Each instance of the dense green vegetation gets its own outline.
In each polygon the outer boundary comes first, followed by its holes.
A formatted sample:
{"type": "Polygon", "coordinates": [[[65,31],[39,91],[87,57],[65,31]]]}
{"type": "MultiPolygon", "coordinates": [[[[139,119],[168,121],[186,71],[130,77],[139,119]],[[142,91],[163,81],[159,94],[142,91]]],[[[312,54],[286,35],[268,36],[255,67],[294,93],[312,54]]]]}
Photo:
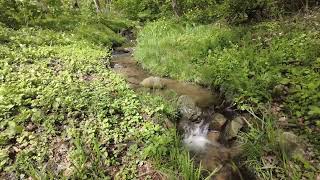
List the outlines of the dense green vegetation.
{"type": "Polygon", "coordinates": [[[59,178],[82,179],[204,179],[213,173],[204,171],[182,146],[181,139],[170,121],[178,119],[174,98],[169,102],[160,97],[143,92],[134,92],[124,79],[110,70],[111,48],[125,44],[127,39],[121,35],[125,30],[139,28],[135,57],[143,67],[158,75],[196,83],[219,90],[228,103],[242,112],[249,112],[247,126],[237,139],[244,151],[238,162],[261,179],[315,179],[319,172],[320,138],[319,134],[320,124],[320,31],[320,14],[315,0],[298,1],[278,0],[219,0],[215,1],[177,0],[73,0],[0,0],[0,179],[55,179],[59,178]],[[279,128],[296,131],[306,142],[308,150],[302,152],[289,152],[280,141],[284,131],[279,128]]]}
{"type": "MultiPolygon", "coordinates": [[[[292,19],[285,21],[270,21],[248,26],[232,26],[219,24],[211,25],[194,26],[187,24],[180,24],[173,21],[163,20],[147,24],[138,37],[138,46],[134,56],[142,63],[142,66],[162,76],[169,76],[182,80],[196,82],[207,86],[218,87],[228,100],[237,107],[242,110],[261,109],[273,101],[285,105],[283,110],[289,117],[286,123],[298,125],[300,131],[306,129],[301,134],[307,134],[310,141],[319,147],[319,137],[316,130],[319,125],[319,91],[320,85],[318,79],[320,78],[318,65],[320,56],[319,14],[315,13],[306,19],[298,18],[296,24],[292,19]]],[[[246,153],[248,165],[258,173],[263,179],[267,179],[276,174],[285,177],[287,172],[296,172],[293,176],[300,179],[299,170],[290,168],[286,160],[276,166],[283,170],[258,170],[264,166],[263,156],[271,152],[277,154],[279,151],[275,144],[277,135],[269,136],[277,133],[272,131],[278,126],[273,122],[268,129],[265,125],[252,127],[248,134],[244,134],[244,141],[248,146],[246,153]]],[[[285,155],[279,153],[276,157],[282,161],[285,155]]],[[[272,117],[272,121],[277,121],[277,118],[272,117]]],[[[258,124],[261,122],[257,118],[258,124]]]]}
{"type": "Polygon", "coordinates": [[[248,26],[233,26],[221,24],[194,26],[187,24],[183,24],[172,21],[163,20],[147,24],[138,37],[138,46],[135,55],[144,67],[160,75],[173,77],[182,80],[195,82],[220,89],[229,101],[242,110],[258,109],[272,102],[284,105],[283,111],[290,117],[286,123],[294,124],[310,133],[309,140],[319,146],[319,137],[316,132],[319,127],[320,108],[319,83],[320,37],[319,30],[320,16],[315,12],[305,17],[297,17],[279,21],[268,21],[248,26]]]}
{"type": "Polygon", "coordinates": [[[320,55],[320,35],[318,30],[320,18],[317,14],[311,19],[299,20],[299,24],[292,21],[269,21],[248,27],[242,26],[232,27],[225,25],[210,25],[202,26],[178,25],[174,22],[164,20],[148,24],[140,34],[136,54],[137,59],[146,67],[157,73],[216,87],[220,87],[221,91],[229,98],[239,105],[239,107],[249,103],[255,107],[260,103],[284,98],[288,113],[297,117],[303,117],[310,123],[316,123],[320,115],[318,110],[320,99],[318,92],[320,85],[318,81],[319,77],[318,66],[320,55]],[[275,92],[275,87],[281,87],[280,92],[275,92]]]}
{"type": "Polygon", "coordinates": [[[211,23],[223,19],[231,23],[238,23],[249,22],[258,20],[276,18],[284,15],[297,13],[297,11],[306,10],[311,6],[318,5],[316,0],[299,1],[279,0],[215,0],[211,1],[205,0],[161,0],[157,1],[151,0],[115,0],[114,4],[118,9],[120,11],[124,12],[129,18],[144,21],[152,20],[160,18],[164,16],[169,17],[176,16],[176,18],[186,21],[196,23],[211,23]]]}
{"type": "MultiPolygon", "coordinates": [[[[194,82],[220,90],[229,102],[239,109],[251,112],[268,118],[257,119],[241,139],[246,144],[245,163],[262,179],[291,177],[301,179],[301,175],[312,179],[315,169],[306,161],[296,157],[291,159],[277,147],[277,137],[279,133],[273,130],[280,127],[284,128],[295,127],[290,129],[298,133],[308,141],[314,145],[314,151],[319,154],[319,113],[320,101],[319,94],[320,86],[319,81],[320,37],[319,30],[320,18],[318,9],[303,15],[298,15],[267,20],[271,17],[259,17],[254,23],[234,25],[235,21],[230,21],[230,16],[240,21],[239,16],[234,15],[221,17],[215,24],[197,25],[188,21],[164,18],[147,24],[139,34],[135,57],[141,63],[143,67],[162,76],[168,76],[181,80],[194,82]],[[279,169],[264,168],[267,154],[274,154],[280,163],[276,165],[279,169]],[[305,167],[309,173],[303,172],[305,167]],[[300,167],[296,169],[291,166],[300,167]]],[[[278,17],[276,13],[272,13],[273,17],[278,17]]],[[[240,10],[242,6],[239,6],[235,9],[240,10]]],[[[212,20],[206,16],[205,20],[212,20]]],[[[245,13],[247,17],[251,13],[245,13]]],[[[186,18],[184,14],[181,18],[186,18]]],[[[227,12],[231,13],[230,8],[227,12]]]]}
{"type": "Polygon", "coordinates": [[[0,26],[0,135],[0,179],[7,179],[30,178],[37,179],[70,178],[75,179],[94,179],[98,178],[107,179],[115,178],[120,179],[133,179],[139,176],[144,177],[162,176],[183,177],[191,175],[199,179],[201,169],[195,166],[188,154],[182,147],[174,129],[167,129],[164,125],[166,116],[174,118],[175,108],[158,97],[152,97],[147,94],[137,94],[131,90],[124,80],[108,68],[111,55],[110,47],[124,43],[125,38],[116,33],[133,25],[131,21],[120,19],[112,15],[92,14],[85,11],[75,13],[59,8],[58,14],[34,14],[33,10],[39,7],[26,3],[22,4],[5,1],[0,2],[2,14],[0,26]],[[177,152],[181,152],[183,156],[169,156],[177,152]],[[29,18],[25,22],[22,18],[29,18]]]}

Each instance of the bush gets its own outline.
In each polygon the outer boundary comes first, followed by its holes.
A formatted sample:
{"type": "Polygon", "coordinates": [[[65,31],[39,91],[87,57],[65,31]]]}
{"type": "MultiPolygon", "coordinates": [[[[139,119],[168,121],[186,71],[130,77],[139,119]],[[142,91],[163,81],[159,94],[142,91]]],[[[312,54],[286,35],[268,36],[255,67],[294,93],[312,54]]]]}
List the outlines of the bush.
{"type": "Polygon", "coordinates": [[[21,26],[19,30],[15,30],[0,23],[0,157],[0,179],[32,178],[37,179],[112,179],[137,179],[141,173],[140,169],[147,167],[157,168],[150,161],[159,162],[159,168],[169,170],[173,177],[195,175],[199,171],[193,163],[190,156],[168,157],[171,153],[178,152],[187,155],[187,151],[181,148],[180,141],[174,130],[169,130],[163,126],[166,114],[174,118],[175,108],[169,103],[165,103],[162,98],[144,94],[137,94],[131,90],[123,79],[105,66],[109,63],[111,53],[107,50],[111,45],[123,42],[123,38],[114,32],[128,26],[127,21],[105,19],[106,17],[94,17],[85,19],[77,15],[73,21],[71,16],[66,16],[62,19],[56,19],[52,18],[39,20],[31,27],[21,26]],[[180,169],[182,162],[188,169],[180,169]],[[74,27],[68,26],[68,21],[72,22],[74,27]]]}
{"type": "MultiPolygon", "coordinates": [[[[156,100],[150,97],[140,98],[129,88],[123,79],[106,68],[111,54],[101,44],[105,44],[105,39],[109,39],[108,34],[99,34],[93,44],[91,39],[74,37],[71,32],[56,32],[52,30],[23,27],[16,31],[12,29],[1,26],[0,47],[0,138],[0,160],[1,178],[10,177],[14,179],[21,177],[39,179],[70,178],[74,179],[99,178],[104,179],[114,177],[121,179],[133,179],[138,177],[138,166],[146,162],[141,156],[144,149],[150,144],[149,140],[166,134],[166,138],[175,137],[173,133],[167,134],[161,125],[163,106],[160,100],[156,100]],[[152,115],[159,117],[159,123],[150,121],[152,115]],[[114,167],[118,170],[116,175],[114,169],[105,167],[114,167]]],[[[84,24],[81,28],[87,29],[84,24]]],[[[170,148],[181,148],[171,146],[170,148]]]]}
{"type": "Polygon", "coordinates": [[[153,20],[158,18],[163,14],[167,13],[168,9],[169,6],[170,8],[170,2],[168,1],[163,1],[143,0],[116,0],[113,5],[120,11],[124,13],[125,15],[131,19],[135,20],[144,21],[149,20],[153,20]]]}
{"type": "MultiPolygon", "coordinates": [[[[180,1],[177,1],[177,9],[178,13],[181,17],[179,18],[195,23],[204,23],[206,24],[214,22],[220,19],[225,19],[230,23],[254,22],[281,16],[290,13],[294,13],[298,11],[304,10],[307,8],[307,4],[303,1],[277,0],[217,0],[213,1],[203,0],[184,0],[180,1]]],[[[170,1],[133,0],[127,1],[121,0],[117,0],[114,4],[117,9],[125,13],[130,18],[143,21],[158,19],[164,16],[172,18],[175,14],[170,1]]],[[[308,2],[308,7],[312,7],[317,5],[317,0],[312,0],[308,2]]]]}
{"type": "Polygon", "coordinates": [[[287,110],[297,117],[307,117],[311,119],[318,119],[318,112],[315,107],[319,106],[319,97],[313,93],[318,90],[319,86],[315,79],[320,78],[314,65],[318,63],[320,55],[320,48],[319,33],[312,27],[301,27],[297,24],[281,22],[269,22],[263,23],[250,27],[234,27],[209,25],[196,27],[179,25],[173,22],[167,21],[158,21],[147,25],[138,38],[138,46],[134,56],[141,62],[143,66],[158,74],[165,76],[169,75],[175,78],[189,81],[193,81],[215,87],[219,87],[226,94],[227,98],[238,104],[239,107],[244,107],[243,105],[249,104],[253,106],[273,100],[284,98],[280,95],[274,98],[273,91],[275,86],[281,84],[289,88],[289,95],[285,99],[287,110]],[[307,76],[309,81],[302,80],[307,76]]]}

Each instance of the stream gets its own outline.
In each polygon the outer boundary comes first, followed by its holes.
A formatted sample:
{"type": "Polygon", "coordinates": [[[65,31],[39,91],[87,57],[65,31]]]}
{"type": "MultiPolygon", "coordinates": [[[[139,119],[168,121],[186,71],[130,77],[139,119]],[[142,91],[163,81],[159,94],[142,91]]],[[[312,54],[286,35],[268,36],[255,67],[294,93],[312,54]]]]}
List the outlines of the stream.
{"type": "Polygon", "coordinates": [[[121,48],[121,50],[114,50],[110,65],[113,71],[124,77],[134,91],[141,91],[149,88],[154,90],[153,93],[166,97],[171,92],[177,94],[179,98],[177,102],[179,111],[181,116],[176,128],[182,132],[183,144],[187,147],[198,163],[201,161],[201,166],[210,172],[217,171],[212,179],[220,180],[229,179],[256,179],[248,171],[237,162],[241,154],[242,148],[235,140],[237,135],[241,128],[245,126],[245,120],[243,116],[234,111],[227,108],[221,108],[222,101],[219,93],[203,87],[194,84],[177,81],[172,79],[156,77],[144,70],[132,56],[133,48],[121,48]]]}

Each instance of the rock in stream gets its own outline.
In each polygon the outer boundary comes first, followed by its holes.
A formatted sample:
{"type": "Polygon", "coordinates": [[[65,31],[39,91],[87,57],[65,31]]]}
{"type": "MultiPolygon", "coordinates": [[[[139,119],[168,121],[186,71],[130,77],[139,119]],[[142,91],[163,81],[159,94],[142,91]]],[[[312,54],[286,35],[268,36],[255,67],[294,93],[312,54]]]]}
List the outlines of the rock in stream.
{"type": "MultiPolygon", "coordinates": [[[[235,149],[226,145],[223,140],[227,137],[232,138],[236,136],[243,125],[242,121],[236,119],[233,112],[232,116],[228,117],[226,113],[222,112],[223,114],[216,113],[211,117],[215,107],[221,104],[221,101],[218,93],[213,92],[209,89],[206,89],[196,85],[153,76],[143,70],[131,57],[131,53],[116,55],[113,57],[114,65],[114,70],[125,77],[128,82],[139,87],[142,86],[145,88],[154,89],[159,89],[154,92],[164,92],[160,89],[171,90],[180,96],[177,101],[178,110],[181,115],[182,116],[178,125],[178,130],[182,132],[184,145],[188,148],[190,152],[196,154],[196,161],[201,161],[202,166],[209,171],[217,169],[219,170],[214,178],[215,179],[230,179],[232,176],[232,169],[229,162],[231,159],[241,153],[235,151],[235,149]],[[235,119],[231,121],[230,119],[235,119]]],[[[165,122],[167,128],[172,128],[176,126],[167,119],[165,122]]],[[[120,52],[124,53],[129,52],[125,49],[116,49],[120,52]]]]}
{"type": "Polygon", "coordinates": [[[198,107],[196,105],[193,99],[190,97],[186,95],[183,95],[178,98],[178,103],[177,101],[179,111],[184,119],[187,119],[192,121],[196,120],[201,116],[202,112],[202,110],[198,107]]]}
{"type": "Polygon", "coordinates": [[[140,83],[143,87],[153,89],[163,89],[165,87],[165,83],[163,82],[161,78],[157,77],[150,76],[152,77],[149,77],[145,79],[140,83]]]}
{"type": "Polygon", "coordinates": [[[224,115],[223,115],[219,113],[215,113],[212,118],[212,122],[211,120],[209,127],[212,130],[221,131],[223,127],[227,121],[227,120],[224,115]]]}

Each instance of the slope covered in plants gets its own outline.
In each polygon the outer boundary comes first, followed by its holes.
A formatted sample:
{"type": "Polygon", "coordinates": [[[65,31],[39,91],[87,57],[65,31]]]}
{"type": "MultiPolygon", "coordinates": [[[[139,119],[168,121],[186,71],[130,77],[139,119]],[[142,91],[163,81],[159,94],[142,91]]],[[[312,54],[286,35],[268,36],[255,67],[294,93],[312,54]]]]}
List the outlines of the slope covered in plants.
{"type": "MultiPolygon", "coordinates": [[[[319,10],[316,9],[305,14],[258,22],[236,25],[222,20],[213,24],[201,25],[175,19],[165,19],[147,23],[138,36],[138,43],[135,57],[141,63],[143,67],[162,76],[168,76],[178,79],[197,83],[217,89],[223,94],[228,102],[235,108],[263,116],[271,114],[271,121],[267,121],[270,117],[263,119],[262,123],[258,118],[253,124],[260,124],[244,134],[245,140],[251,147],[245,154],[250,161],[251,165],[261,161],[261,157],[276,154],[279,150],[270,144],[277,142],[275,137],[269,136],[275,128],[281,128],[296,132],[307,141],[313,144],[314,151],[319,155],[319,127],[320,87],[319,80],[320,40],[319,27],[320,21],[319,10]],[[272,128],[266,129],[270,124],[272,128]],[[258,137],[263,137],[260,142],[258,137]],[[270,148],[261,148],[265,146],[270,148]]],[[[269,170],[259,171],[266,165],[262,163],[254,167],[256,172],[263,174],[269,170]]],[[[283,162],[280,169],[285,169],[290,166],[288,162],[283,162]]],[[[317,162],[317,154],[309,160],[317,162]]],[[[277,161],[282,161],[282,154],[277,161]]],[[[296,178],[301,179],[300,175],[296,174],[296,178]]],[[[280,172],[275,169],[274,175],[280,172]]],[[[262,178],[270,178],[270,174],[262,178]]],[[[291,174],[289,169],[287,176],[291,174]]]]}
{"type": "MultiPolygon", "coordinates": [[[[11,4],[6,1],[1,2],[0,7],[9,6],[13,9],[1,9],[5,18],[1,19],[0,30],[0,179],[53,179],[60,178],[83,179],[109,179],[113,178],[124,179],[132,179],[140,177],[158,177],[162,176],[156,169],[155,161],[170,161],[167,167],[176,176],[180,176],[181,158],[171,159],[168,154],[176,152],[188,153],[182,149],[173,129],[167,129],[163,122],[166,116],[173,116],[174,108],[160,98],[155,97],[145,94],[137,94],[128,86],[124,79],[109,69],[111,54],[111,47],[122,44],[126,39],[118,33],[123,29],[132,27],[132,22],[117,17],[76,12],[61,11],[63,15],[47,14],[42,17],[34,12],[32,4],[11,4]],[[27,19],[22,18],[25,12],[29,12],[27,19]]],[[[180,156],[190,168],[189,175],[198,169],[191,162],[190,157],[180,156]]]]}
{"type": "MultiPolygon", "coordinates": [[[[135,28],[139,29],[135,57],[143,67],[155,74],[200,84],[220,91],[224,98],[223,103],[209,109],[225,108],[249,117],[235,139],[243,153],[234,162],[227,158],[228,169],[239,173],[243,167],[261,179],[315,179],[319,173],[319,101],[320,38],[319,29],[320,19],[317,0],[302,1],[272,0],[227,0],[211,1],[177,0],[165,1],[143,0],[44,0],[0,0],[0,179],[196,179],[205,179],[211,172],[204,172],[201,165],[183,147],[179,136],[170,120],[177,119],[175,103],[144,92],[134,92],[124,79],[111,70],[111,49],[125,43],[127,38],[121,37],[135,28]],[[130,20],[124,18],[121,13],[125,14],[130,20]]],[[[176,101],[174,92],[169,92],[172,100],[176,101]]],[[[202,142],[208,142],[205,134],[202,142]]],[[[192,99],[189,104],[196,106],[192,99]]]]}
{"type": "Polygon", "coordinates": [[[319,26],[319,14],[315,13],[305,18],[292,19],[285,21],[269,21],[250,26],[204,25],[200,26],[180,25],[170,21],[160,21],[148,24],[139,35],[136,55],[137,59],[146,67],[162,75],[166,75],[185,80],[218,87],[225,93],[228,98],[232,99],[240,106],[250,102],[256,105],[261,102],[283,99],[286,103],[288,114],[304,118],[311,121],[319,116],[318,108],[319,98],[317,92],[319,85],[317,80],[319,76],[318,72],[320,39],[318,30],[319,26]]]}

